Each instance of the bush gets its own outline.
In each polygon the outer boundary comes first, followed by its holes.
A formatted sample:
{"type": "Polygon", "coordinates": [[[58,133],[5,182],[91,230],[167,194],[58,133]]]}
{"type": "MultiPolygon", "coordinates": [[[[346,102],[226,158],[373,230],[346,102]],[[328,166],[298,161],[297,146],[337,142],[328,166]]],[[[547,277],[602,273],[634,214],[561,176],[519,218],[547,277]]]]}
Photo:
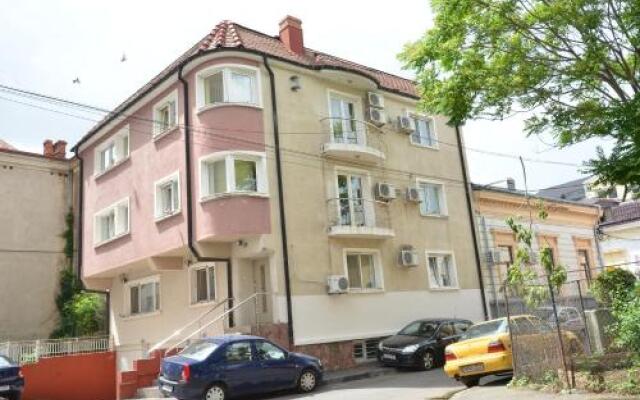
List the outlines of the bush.
{"type": "Polygon", "coordinates": [[[606,306],[613,306],[614,301],[618,300],[623,301],[627,299],[633,294],[636,282],[635,276],[630,272],[624,269],[618,268],[608,268],[599,275],[593,283],[590,289],[596,300],[600,303],[606,306]]]}
{"type": "Polygon", "coordinates": [[[615,343],[625,349],[636,354],[640,354],[640,297],[635,296],[628,301],[615,302],[612,313],[616,321],[613,328],[615,332],[615,343]]]}

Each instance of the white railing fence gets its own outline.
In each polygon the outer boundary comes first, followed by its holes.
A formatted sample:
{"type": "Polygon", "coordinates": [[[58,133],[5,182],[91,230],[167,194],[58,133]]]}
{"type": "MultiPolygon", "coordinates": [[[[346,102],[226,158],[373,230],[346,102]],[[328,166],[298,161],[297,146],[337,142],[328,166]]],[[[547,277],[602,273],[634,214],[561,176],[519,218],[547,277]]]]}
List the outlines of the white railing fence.
{"type": "Polygon", "coordinates": [[[35,363],[41,358],[45,358],[75,354],[105,352],[113,349],[110,337],[104,337],[73,338],[65,339],[53,339],[22,341],[12,341],[0,343],[0,353],[21,364],[35,363]]]}

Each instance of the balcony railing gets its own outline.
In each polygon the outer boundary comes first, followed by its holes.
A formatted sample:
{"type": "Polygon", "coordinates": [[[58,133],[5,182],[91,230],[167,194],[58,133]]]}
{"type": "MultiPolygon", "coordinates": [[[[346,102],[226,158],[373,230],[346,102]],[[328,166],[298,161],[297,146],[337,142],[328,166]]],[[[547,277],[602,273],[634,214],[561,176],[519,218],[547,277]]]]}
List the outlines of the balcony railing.
{"type": "Polygon", "coordinates": [[[384,239],[395,236],[391,226],[388,204],[383,202],[361,198],[336,198],[328,200],[329,227],[328,232],[331,237],[359,238],[384,239]]]}
{"type": "Polygon", "coordinates": [[[385,159],[384,145],[382,138],[382,131],[378,128],[370,123],[353,119],[348,119],[328,117],[321,120],[327,133],[327,140],[322,146],[322,152],[325,156],[335,158],[371,164],[375,164],[385,159]]]}

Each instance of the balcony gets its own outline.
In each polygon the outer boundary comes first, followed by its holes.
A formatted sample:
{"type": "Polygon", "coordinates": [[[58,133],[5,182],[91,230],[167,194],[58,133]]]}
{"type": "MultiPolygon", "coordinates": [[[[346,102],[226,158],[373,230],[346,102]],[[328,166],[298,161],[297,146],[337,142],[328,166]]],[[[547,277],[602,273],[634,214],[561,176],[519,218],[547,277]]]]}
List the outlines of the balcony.
{"type": "Polygon", "coordinates": [[[369,123],[353,119],[331,118],[326,118],[321,121],[325,124],[325,129],[328,133],[328,141],[322,145],[322,154],[327,157],[343,160],[368,164],[375,164],[385,160],[385,155],[383,148],[382,134],[379,128],[369,123]]]}
{"type": "Polygon", "coordinates": [[[329,226],[328,231],[329,237],[342,238],[367,239],[386,239],[394,236],[394,232],[391,228],[388,204],[383,202],[360,198],[337,198],[328,200],[329,226]]]}

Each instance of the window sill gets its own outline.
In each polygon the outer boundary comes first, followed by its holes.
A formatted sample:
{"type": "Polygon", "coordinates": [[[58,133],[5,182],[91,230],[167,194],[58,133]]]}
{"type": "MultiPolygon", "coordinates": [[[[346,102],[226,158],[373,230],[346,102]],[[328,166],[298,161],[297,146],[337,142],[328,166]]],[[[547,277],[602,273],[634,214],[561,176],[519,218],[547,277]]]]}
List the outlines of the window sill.
{"type": "Polygon", "coordinates": [[[171,135],[171,134],[180,130],[179,126],[177,125],[176,125],[172,127],[165,130],[166,131],[159,132],[153,135],[153,141],[156,142],[167,136],[171,135]]]}
{"type": "Polygon", "coordinates": [[[209,306],[209,307],[214,306],[218,304],[218,302],[215,298],[214,300],[204,301],[194,303],[190,303],[189,306],[189,308],[201,308],[209,306]]]}
{"type": "Polygon", "coordinates": [[[439,146],[437,145],[431,145],[422,144],[411,141],[410,140],[410,144],[413,146],[426,149],[433,150],[439,150],[439,146]]]}
{"type": "Polygon", "coordinates": [[[125,321],[131,321],[145,318],[150,317],[157,316],[161,314],[161,310],[157,310],[155,311],[146,313],[142,313],[131,315],[120,315],[121,319],[125,321]]]}
{"type": "Polygon", "coordinates": [[[94,244],[94,248],[98,248],[107,244],[111,243],[129,235],[130,235],[130,231],[123,233],[106,240],[99,242],[94,244]]]}
{"type": "Polygon", "coordinates": [[[257,192],[231,192],[227,193],[223,193],[214,195],[205,196],[200,199],[200,203],[203,203],[219,199],[239,197],[250,197],[265,198],[269,198],[269,194],[265,193],[257,192]]]}
{"type": "Polygon", "coordinates": [[[118,168],[120,165],[124,164],[130,159],[130,155],[128,155],[128,156],[117,162],[109,168],[103,171],[94,174],[94,179],[97,180],[101,178],[103,176],[118,168]]]}
{"type": "Polygon", "coordinates": [[[427,218],[440,219],[448,219],[449,216],[446,214],[424,214],[420,213],[421,217],[427,218]]]}
{"type": "Polygon", "coordinates": [[[155,217],[155,222],[158,223],[168,219],[174,216],[181,214],[181,210],[179,207],[178,209],[174,211],[171,213],[155,217]]]}
{"type": "Polygon", "coordinates": [[[442,292],[457,291],[461,289],[457,286],[453,287],[429,287],[429,290],[438,292],[442,292]]]}
{"type": "Polygon", "coordinates": [[[381,289],[348,289],[348,294],[379,294],[384,293],[384,288],[379,288],[381,289]]]}
{"type": "Polygon", "coordinates": [[[245,107],[257,109],[263,109],[262,105],[259,104],[247,103],[223,102],[222,103],[218,103],[201,106],[197,109],[197,114],[200,114],[209,110],[224,107],[231,107],[236,106],[241,107],[245,107]]]}

